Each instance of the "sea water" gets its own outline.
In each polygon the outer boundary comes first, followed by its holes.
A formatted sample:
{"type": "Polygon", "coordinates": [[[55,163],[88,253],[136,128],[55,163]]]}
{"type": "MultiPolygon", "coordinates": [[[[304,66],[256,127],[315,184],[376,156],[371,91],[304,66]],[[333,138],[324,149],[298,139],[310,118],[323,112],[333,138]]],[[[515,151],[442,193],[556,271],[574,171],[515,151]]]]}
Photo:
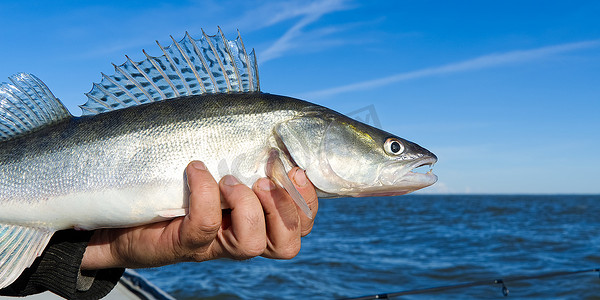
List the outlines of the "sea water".
{"type": "MultiPolygon", "coordinates": [[[[397,197],[322,199],[314,228],[310,235],[302,239],[302,251],[292,260],[273,260],[257,258],[246,261],[219,260],[200,263],[186,263],[138,271],[146,278],[178,299],[264,299],[268,298],[291,299],[323,299],[355,297],[522,276],[536,276],[557,271],[587,270],[600,267],[600,196],[568,195],[408,195],[397,197]]],[[[600,279],[597,272],[585,272],[579,274],[518,281],[506,281],[505,285],[511,299],[600,299],[600,279]]],[[[401,297],[405,299],[503,299],[502,284],[485,284],[483,285],[401,297]]]]}

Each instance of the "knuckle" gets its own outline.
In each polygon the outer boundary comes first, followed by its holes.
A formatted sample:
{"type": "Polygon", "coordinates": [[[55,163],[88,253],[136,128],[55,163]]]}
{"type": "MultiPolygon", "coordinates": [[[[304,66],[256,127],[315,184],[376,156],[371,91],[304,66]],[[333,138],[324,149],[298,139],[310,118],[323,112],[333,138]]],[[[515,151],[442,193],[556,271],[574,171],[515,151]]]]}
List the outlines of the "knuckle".
{"type": "Polygon", "coordinates": [[[263,224],[260,224],[263,222],[263,218],[259,213],[255,212],[254,213],[248,212],[245,216],[245,220],[249,227],[250,226],[251,228],[255,228],[263,224]]]}
{"type": "Polygon", "coordinates": [[[283,259],[291,259],[297,256],[300,250],[300,244],[298,243],[290,243],[285,247],[277,251],[278,257],[278,258],[283,259]]]}
{"type": "Polygon", "coordinates": [[[205,260],[204,255],[200,254],[202,253],[194,252],[189,255],[189,259],[188,260],[192,262],[201,262],[205,260]]]}
{"type": "Polygon", "coordinates": [[[218,186],[214,180],[193,180],[190,184],[190,194],[204,195],[218,192],[219,190],[218,186]]]}
{"type": "Polygon", "coordinates": [[[209,243],[215,239],[220,228],[220,222],[212,222],[208,223],[204,222],[196,226],[185,235],[185,245],[190,248],[196,248],[204,246],[209,243]]]}
{"type": "Polygon", "coordinates": [[[184,244],[188,249],[196,249],[201,247],[207,244],[210,240],[210,238],[204,235],[197,234],[187,235],[184,244]]]}
{"type": "Polygon", "coordinates": [[[206,247],[197,251],[191,252],[188,256],[188,261],[195,262],[201,262],[213,259],[216,255],[213,252],[209,251],[209,247],[207,245],[206,247]]]}
{"type": "Polygon", "coordinates": [[[206,220],[198,226],[198,231],[203,233],[213,238],[216,236],[221,226],[221,220],[218,218],[213,218],[209,220],[206,220]]]}
{"type": "Polygon", "coordinates": [[[301,236],[304,237],[308,235],[312,230],[313,226],[313,225],[312,221],[310,224],[302,228],[301,232],[301,236]]]}
{"type": "Polygon", "coordinates": [[[247,250],[242,254],[248,258],[252,258],[260,255],[264,253],[265,248],[264,246],[260,247],[260,246],[258,247],[245,249],[247,250]]]}
{"type": "Polygon", "coordinates": [[[249,259],[258,256],[262,255],[265,252],[266,248],[266,241],[265,243],[257,242],[246,242],[240,250],[238,254],[238,258],[241,259],[249,259]]]}

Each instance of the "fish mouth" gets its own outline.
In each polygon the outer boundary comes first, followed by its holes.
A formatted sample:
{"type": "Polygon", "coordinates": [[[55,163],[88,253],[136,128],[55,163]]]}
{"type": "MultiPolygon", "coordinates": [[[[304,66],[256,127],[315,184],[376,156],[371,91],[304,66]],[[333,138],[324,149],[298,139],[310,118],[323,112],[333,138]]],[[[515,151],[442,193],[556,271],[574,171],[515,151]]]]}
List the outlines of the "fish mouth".
{"type": "Polygon", "coordinates": [[[427,158],[419,161],[409,167],[410,169],[409,173],[411,173],[423,175],[427,175],[427,177],[431,177],[431,175],[435,176],[433,173],[433,167],[436,162],[437,162],[437,158],[433,157],[429,157],[427,158]],[[427,172],[423,173],[418,172],[417,169],[420,169],[424,167],[429,167],[429,169],[427,172]]]}
{"type": "Polygon", "coordinates": [[[399,177],[394,183],[395,184],[403,182],[410,182],[422,185],[422,186],[418,188],[423,188],[431,185],[437,182],[437,176],[433,172],[433,167],[437,160],[435,157],[430,157],[423,160],[417,162],[409,167],[409,171],[404,174],[405,175],[399,177]],[[418,171],[424,169],[424,168],[429,170],[424,173],[418,171]]]}
{"type": "Polygon", "coordinates": [[[437,157],[427,157],[406,165],[402,162],[393,162],[384,167],[379,177],[379,186],[373,187],[362,191],[356,196],[361,197],[396,196],[403,195],[432,185],[437,181],[438,177],[433,172],[433,166],[437,161],[437,157]],[[426,168],[427,172],[419,172],[426,168]]]}

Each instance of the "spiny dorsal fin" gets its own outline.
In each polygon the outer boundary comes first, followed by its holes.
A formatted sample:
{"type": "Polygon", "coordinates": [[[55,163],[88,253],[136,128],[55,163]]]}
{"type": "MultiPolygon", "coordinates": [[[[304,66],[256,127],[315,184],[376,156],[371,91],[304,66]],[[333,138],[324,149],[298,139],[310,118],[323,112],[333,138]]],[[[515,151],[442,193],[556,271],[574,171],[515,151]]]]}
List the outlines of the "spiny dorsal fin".
{"type": "Polygon", "coordinates": [[[10,83],[2,83],[0,86],[0,141],[2,141],[30,132],[37,128],[57,122],[71,116],[69,112],[59,100],[55,97],[41,80],[30,74],[20,73],[9,77],[10,83]]]}
{"type": "Polygon", "coordinates": [[[153,57],[142,51],[146,56],[145,60],[136,63],[127,56],[127,61],[119,66],[115,65],[115,75],[102,75],[101,83],[94,83],[92,90],[86,94],[88,101],[81,107],[83,115],[91,115],[145,103],[170,99],[182,96],[210,93],[245,92],[260,91],[256,58],[254,50],[248,54],[245,49],[239,33],[237,38],[233,41],[226,40],[220,28],[218,34],[213,36],[205,35],[204,30],[201,39],[193,39],[187,32],[181,41],[177,42],[171,37],[174,43],[167,47],[163,47],[157,42],[163,53],[162,57],[153,57]]]}

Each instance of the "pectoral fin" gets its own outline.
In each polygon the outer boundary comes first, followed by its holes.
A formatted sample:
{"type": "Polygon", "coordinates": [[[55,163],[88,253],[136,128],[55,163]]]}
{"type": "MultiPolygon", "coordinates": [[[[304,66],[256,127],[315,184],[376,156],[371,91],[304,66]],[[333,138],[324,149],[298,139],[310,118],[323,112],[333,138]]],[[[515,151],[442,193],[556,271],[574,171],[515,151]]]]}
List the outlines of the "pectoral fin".
{"type": "Polygon", "coordinates": [[[312,219],[312,213],[308,205],[289,178],[280,157],[280,150],[272,148],[269,153],[269,157],[266,166],[266,175],[277,184],[284,188],[288,193],[301,210],[305,213],[308,218],[312,219]]]}

